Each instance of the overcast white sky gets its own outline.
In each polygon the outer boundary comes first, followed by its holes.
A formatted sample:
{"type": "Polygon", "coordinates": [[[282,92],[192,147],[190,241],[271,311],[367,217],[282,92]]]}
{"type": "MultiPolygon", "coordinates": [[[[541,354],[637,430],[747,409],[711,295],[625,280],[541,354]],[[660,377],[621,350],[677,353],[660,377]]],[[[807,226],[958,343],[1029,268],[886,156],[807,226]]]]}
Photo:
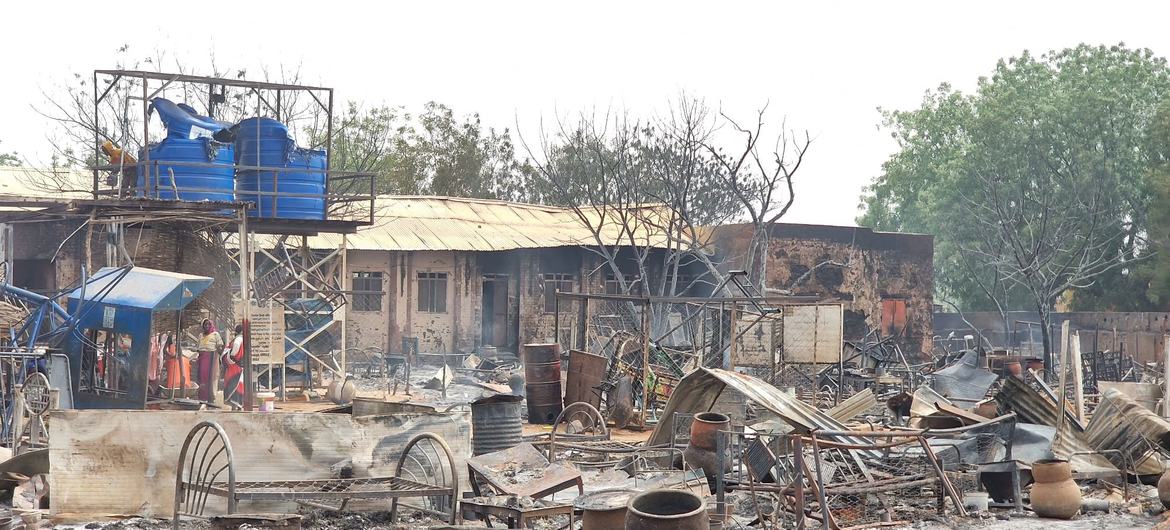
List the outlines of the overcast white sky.
{"type": "Polygon", "coordinates": [[[589,107],[622,107],[635,114],[651,115],[683,89],[748,120],[754,109],[769,100],[773,123],[786,116],[789,126],[808,130],[816,137],[796,185],[798,199],[786,221],[852,225],[862,187],[874,177],[895,146],[887,133],[878,130],[878,108],[916,107],[925,90],[945,81],[966,89],[991,70],[996,60],[1028,49],[1038,52],[1087,42],[1149,47],[1162,56],[1170,52],[1170,33],[1164,25],[1170,10],[1165,3],[1093,2],[689,2],[347,2],[89,2],[67,5],[45,0],[6,4],[0,42],[3,81],[0,85],[0,150],[15,150],[35,160],[46,158],[45,135],[50,126],[30,108],[42,100],[41,91],[62,84],[72,73],[113,66],[114,51],[123,43],[144,54],[160,49],[175,57],[202,59],[214,51],[220,65],[300,65],[305,81],[335,87],[338,98],[418,107],[429,99],[445,103],[460,113],[479,112],[486,124],[533,134],[540,119],[589,107]]]}

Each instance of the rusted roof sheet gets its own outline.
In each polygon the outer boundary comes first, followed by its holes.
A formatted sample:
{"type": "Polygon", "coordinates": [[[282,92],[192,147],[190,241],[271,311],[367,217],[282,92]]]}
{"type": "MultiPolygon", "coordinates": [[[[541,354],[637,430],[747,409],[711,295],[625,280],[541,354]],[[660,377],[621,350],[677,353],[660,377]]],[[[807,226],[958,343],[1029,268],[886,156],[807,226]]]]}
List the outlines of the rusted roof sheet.
{"type": "Polygon", "coordinates": [[[878,403],[875,395],[871,388],[866,388],[830,409],[826,413],[834,419],[841,422],[847,422],[870,409],[875,407],[878,403]]]}
{"type": "MultiPolygon", "coordinates": [[[[1083,425],[1078,422],[1066,404],[1065,413],[1064,432],[1056,435],[1052,450],[1056,456],[1068,459],[1073,469],[1080,474],[1108,474],[1117,472],[1116,467],[1100,454],[1084,454],[1093,449],[1085,440],[1083,425]]],[[[1056,399],[1050,393],[1037,391],[1017,377],[1006,377],[997,399],[1006,405],[1026,422],[1056,427],[1057,412],[1056,399]]]]}
{"type": "MultiPolygon", "coordinates": [[[[593,230],[570,208],[493,200],[432,196],[400,196],[384,195],[377,198],[374,224],[348,236],[347,247],[354,250],[431,251],[495,251],[531,248],[545,248],[599,244],[593,230]]],[[[656,228],[660,224],[652,220],[660,214],[658,205],[646,205],[632,208],[638,212],[633,217],[646,222],[619,223],[616,215],[600,210],[583,212],[592,225],[599,228],[601,243],[608,246],[628,244],[627,233],[620,227],[635,225],[634,232],[640,245],[666,246],[669,239],[656,228]]],[[[337,248],[341,240],[338,234],[321,234],[310,239],[310,246],[317,248],[337,248]]]]}
{"type": "Polygon", "coordinates": [[[1118,449],[1126,454],[1135,465],[1137,474],[1152,474],[1161,473],[1161,466],[1156,460],[1147,458],[1155,447],[1170,449],[1170,423],[1117,389],[1108,389],[1102,395],[1101,400],[1086,428],[1084,434],[1087,444],[1098,450],[1118,449]]]}
{"type": "MultiPolygon", "coordinates": [[[[672,393],[661,416],[663,420],[658,423],[648,441],[648,445],[665,444],[670,442],[673,416],[676,412],[693,413],[709,411],[724,391],[729,388],[743,394],[746,398],[776,414],[799,432],[809,432],[817,430],[844,431],[845,427],[834,418],[803,402],[760,379],[733,371],[700,367],[683,377],[672,393]]],[[[854,437],[825,437],[832,440],[859,445],[873,445],[867,440],[854,437]]]]}
{"type": "MultiPolygon", "coordinates": [[[[1022,419],[1027,422],[1056,426],[1057,422],[1057,409],[1054,397],[1037,391],[1030,387],[1022,379],[1015,377],[1007,377],[997,399],[1008,406],[1022,419]]],[[[1070,424],[1075,432],[1084,432],[1084,427],[1076,418],[1066,404],[1066,423],[1070,424]]]]}

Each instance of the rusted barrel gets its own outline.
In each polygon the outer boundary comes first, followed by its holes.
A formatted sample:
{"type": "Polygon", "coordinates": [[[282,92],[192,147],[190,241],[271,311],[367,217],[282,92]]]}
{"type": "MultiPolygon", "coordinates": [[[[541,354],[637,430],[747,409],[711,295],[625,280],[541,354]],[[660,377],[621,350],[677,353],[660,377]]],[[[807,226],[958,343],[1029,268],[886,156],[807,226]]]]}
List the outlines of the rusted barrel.
{"type": "Polygon", "coordinates": [[[707,530],[710,526],[703,499],[690,491],[661,489],[647,491],[637,495],[630,500],[624,526],[625,530],[707,530]]]}
{"type": "Polygon", "coordinates": [[[563,409],[561,387],[560,352],[560,344],[528,344],[523,346],[526,380],[525,391],[529,416],[529,423],[540,424],[551,424],[563,409]]]}
{"type": "Polygon", "coordinates": [[[522,426],[520,404],[522,397],[508,394],[497,394],[475,401],[471,405],[473,427],[472,436],[472,444],[473,456],[504,450],[518,445],[522,439],[522,426]]]}
{"type": "Polygon", "coordinates": [[[556,361],[559,362],[561,357],[560,352],[560,345],[556,343],[539,343],[537,344],[527,344],[523,345],[523,360],[525,364],[532,363],[547,363],[556,361]]]}

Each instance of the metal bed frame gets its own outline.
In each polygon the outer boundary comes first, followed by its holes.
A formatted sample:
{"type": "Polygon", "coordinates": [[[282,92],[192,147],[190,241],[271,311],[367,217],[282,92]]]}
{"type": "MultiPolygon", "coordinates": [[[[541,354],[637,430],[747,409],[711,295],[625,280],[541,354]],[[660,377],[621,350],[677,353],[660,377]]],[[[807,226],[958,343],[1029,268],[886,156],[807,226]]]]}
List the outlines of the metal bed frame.
{"type": "Polygon", "coordinates": [[[415,506],[408,507],[446,518],[450,524],[455,524],[458,515],[459,479],[451,451],[444,441],[433,433],[422,433],[412,437],[399,456],[393,477],[295,480],[243,481],[237,480],[237,469],[230,441],[224,429],[215,421],[202,421],[188,433],[181,450],[177,468],[173,528],[179,530],[181,517],[208,518],[204,514],[209,496],[226,498],[228,514],[238,513],[239,501],[286,501],[321,507],[328,507],[312,501],[340,501],[343,510],[350,499],[391,499],[391,520],[396,520],[399,498],[423,497],[442,507],[443,511],[415,506]],[[405,466],[409,460],[431,477],[421,477],[405,466]],[[425,449],[418,445],[427,441],[440,462],[433,461],[425,449]],[[424,466],[419,456],[411,453],[415,448],[427,462],[424,466]]]}

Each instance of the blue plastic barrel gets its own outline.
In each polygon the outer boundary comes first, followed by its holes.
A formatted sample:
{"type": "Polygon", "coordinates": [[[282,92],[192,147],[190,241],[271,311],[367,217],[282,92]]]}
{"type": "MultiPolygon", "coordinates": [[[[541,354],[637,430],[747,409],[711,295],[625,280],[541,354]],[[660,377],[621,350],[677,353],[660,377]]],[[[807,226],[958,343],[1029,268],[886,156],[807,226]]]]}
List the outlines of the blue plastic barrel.
{"type": "Polygon", "coordinates": [[[235,178],[233,146],[206,138],[186,139],[169,137],[149,148],[149,163],[140,151],[138,169],[138,196],[168,200],[199,201],[232,201],[235,178]]]}
{"type": "Polygon", "coordinates": [[[285,126],[276,120],[265,118],[248,118],[238,125],[236,140],[236,152],[238,165],[288,169],[284,171],[244,169],[238,171],[236,183],[236,200],[251,202],[257,206],[248,213],[252,217],[316,220],[325,218],[325,151],[296,148],[285,126]]]}

